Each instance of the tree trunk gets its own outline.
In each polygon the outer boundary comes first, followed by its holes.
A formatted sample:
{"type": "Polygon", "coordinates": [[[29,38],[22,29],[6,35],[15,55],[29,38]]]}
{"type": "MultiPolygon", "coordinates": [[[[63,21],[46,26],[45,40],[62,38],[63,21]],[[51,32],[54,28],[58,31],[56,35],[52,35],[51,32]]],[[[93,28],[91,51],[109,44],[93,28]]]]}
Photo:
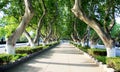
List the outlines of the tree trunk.
{"type": "Polygon", "coordinates": [[[96,48],[98,40],[100,39],[98,35],[97,36],[96,32],[93,32],[90,39],[90,47],[92,48],[96,48]]]}
{"type": "Polygon", "coordinates": [[[58,5],[56,1],[55,5],[56,9],[55,13],[56,12],[53,18],[49,24],[49,33],[48,34],[44,39],[43,43],[44,43],[48,42],[51,36],[53,31],[52,26],[56,19],[58,14],[58,5]]]}
{"type": "Polygon", "coordinates": [[[73,33],[71,33],[71,37],[74,42],[76,42],[76,40],[73,33]]]}
{"type": "Polygon", "coordinates": [[[84,47],[85,47],[85,41],[83,40],[81,40],[81,46],[84,47]]]}
{"type": "Polygon", "coordinates": [[[48,41],[52,33],[52,23],[54,23],[54,19],[50,22],[49,26],[49,30],[50,28],[48,35],[45,37],[44,42],[45,43],[48,41]]]}
{"type": "Polygon", "coordinates": [[[77,30],[77,19],[76,19],[73,24],[74,24],[74,32],[75,38],[78,44],[80,41],[79,34],[77,30]]]}
{"type": "MultiPolygon", "coordinates": [[[[43,13],[40,19],[39,18],[38,27],[36,31],[36,35],[34,41],[35,45],[38,41],[39,42],[40,32],[40,31],[42,27],[42,21],[46,14],[46,8],[43,0],[41,0],[41,4],[43,11],[43,13]]],[[[38,43],[38,44],[39,44],[39,43],[38,43]]]]}
{"type": "Polygon", "coordinates": [[[93,40],[91,40],[90,43],[90,48],[96,48],[97,43],[93,40]]]}
{"type": "Polygon", "coordinates": [[[87,31],[86,31],[83,36],[85,36],[81,39],[81,43],[82,47],[85,47],[85,43],[87,38],[87,31]]]}
{"type": "Polygon", "coordinates": [[[15,31],[16,32],[13,32],[11,36],[9,36],[6,42],[6,53],[11,54],[15,54],[15,46],[17,39],[21,36],[25,29],[25,28],[32,18],[34,14],[30,0],[24,0],[25,6],[25,11],[24,15],[20,24],[15,31]]]}
{"type": "Polygon", "coordinates": [[[115,51],[112,52],[113,48],[114,50],[114,44],[115,46],[114,41],[110,36],[110,35],[103,30],[101,26],[100,28],[100,24],[99,21],[98,21],[95,19],[91,18],[87,16],[82,8],[81,4],[81,0],[75,0],[75,3],[72,9],[72,11],[76,16],[87,24],[96,31],[96,32],[99,36],[103,42],[107,50],[107,57],[114,57],[115,55],[115,51]]]}
{"type": "Polygon", "coordinates": [[[35,45],[32,38],[31,37],[29,33],[28,33],[25,29],[24,34],[28,40],[28,44],[29,43],[31,47],[34,47],[35,45]]]}

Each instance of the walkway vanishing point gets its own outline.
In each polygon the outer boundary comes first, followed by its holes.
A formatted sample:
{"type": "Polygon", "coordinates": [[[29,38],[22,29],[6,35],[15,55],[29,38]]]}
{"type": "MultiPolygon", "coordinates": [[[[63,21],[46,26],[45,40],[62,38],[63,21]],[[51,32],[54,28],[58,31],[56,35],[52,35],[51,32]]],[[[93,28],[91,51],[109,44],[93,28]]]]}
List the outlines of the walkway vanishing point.
{"type": "Polygon", "coordinates": [[[54,48],[46,52],[41,55],[39,55],[28,61],[15,67],[16,68],[11,68],[13,69],[6,71],[9,72],[102,72],[102,71],[94,62],[93,63],[91,59],[86,56],[76,48],[68,43],[61,43],[61,44],[54,48]]]}

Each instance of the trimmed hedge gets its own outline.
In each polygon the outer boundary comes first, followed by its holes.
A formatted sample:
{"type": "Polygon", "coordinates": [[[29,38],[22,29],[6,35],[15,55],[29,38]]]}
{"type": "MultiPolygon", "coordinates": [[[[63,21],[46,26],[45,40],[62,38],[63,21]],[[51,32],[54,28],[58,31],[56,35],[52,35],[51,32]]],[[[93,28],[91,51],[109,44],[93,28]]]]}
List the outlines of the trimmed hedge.
{"type": "Polygon", "coordinates": [[[95,56],[106,56],[107,54],[105,49],[88,49],[88,54],[89,54],[94,57],[95,56]]]}
{"type": "Polygon", "coordinates": [[[106,56],[107,54],[105,49],[88,49],[88,54],[89,54],[99,61],[99,62],[103,62],[101,63],[106,64],[106,56]]]}
{"type": "Polygon", "coordinates": [[[97,61],[104,63],[102,64],[106,64],[106,56],[95,56],[95,59],[99,60],[97,61]]]}
{"type": "Polygon", "coordinates": [[[87,46],[83,47],[81,45],[77,45],[78,48],[83,51],[88,53],[88,49],[89,49],[91,48],[87,46]]]}
{"type": "Polygon", "coordinates": [[[24,54],[23,53],[31,54],[38,51],[42,50],[44,48],[42,46],[38,46],[34,48],[32,48],[29,46],[25,47],[22,47],[16,48],[16,53],[24,54]]]}
{"type": "Polygon", "coordinates": [[[115,72],[120,72],[120,57],[110,57],[108,58],[107,58],[106,62],[109,68],[110,67],[111,67],[115,69],[117,71],[115,72]]]}
{"type": "Polygon", "coordinates": [[[81,50],[85,52],[88,52],[88,48],[89,49],[91,48],[87,46],[83,47],[82,46],[75,43],[71,41],[70,43],[72,44],[81,50]]]}
{"type": "Polygon", "coordinates": [[[6,54],[0,54],[0,65],[4,65],[9,63],[12,62],[13,62],[21,58],[22,57],[27,56],[27,54],[23,53],[25,54],[18,54],[14,55],[6,54]]]}

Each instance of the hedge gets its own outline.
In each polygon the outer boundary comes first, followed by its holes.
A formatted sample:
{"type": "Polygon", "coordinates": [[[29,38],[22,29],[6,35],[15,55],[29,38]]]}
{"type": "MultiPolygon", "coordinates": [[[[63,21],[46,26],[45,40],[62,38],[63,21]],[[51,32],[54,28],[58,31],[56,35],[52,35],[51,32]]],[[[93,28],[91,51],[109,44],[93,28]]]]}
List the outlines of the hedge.
{"type": "Polygon", "coordinates": [[[115,69],[117,71],[115,72],[120,72],[120,57],[110,57],[108,58],[107,58],[106,62],[109,68],[110,67],[111,67],[115,69]]]}
{"type": "Polygon", "coordinates": [[[87,46],[83,47],[82,46],[75,43],[71,41],[70,43],[72,44],[81,50],[85,52],[89,51],[87,50],[91,48],[87,46]]]}
{"type": "Polygon", "coordinates": [[[104,63],[102,64],[106,64],[106,56],[95,56],[95,59],[99,60],[97,61],[104,63]]]}
{"type": "Polygon", "coordinates": [[[88,54],[89,54],[94,57],[95,56],[106,56],[107,54],[105,49],[88,49],[88,54]]]}
{"type": "Polygon", "coordinates": [[[4,54],[0,54],[0,65],[9,64],[7,63],[13,62],[21,58],[22,57],[27,56],[27,54],[23,53],[25,54],[18,54],[14,55],[6,54],[2,53],[4,54]]]}
{"type": "Polygon", "coordinates": [[[32,53],[37,52],[43,49],[49,47],[47,46],[42,47],[44,46],[37,46],[34,48],[32,48],[29,46],[26,47],[20,47],[16,48],[16,53],[23,54],[23,53],[32,54],[32,53]]]}

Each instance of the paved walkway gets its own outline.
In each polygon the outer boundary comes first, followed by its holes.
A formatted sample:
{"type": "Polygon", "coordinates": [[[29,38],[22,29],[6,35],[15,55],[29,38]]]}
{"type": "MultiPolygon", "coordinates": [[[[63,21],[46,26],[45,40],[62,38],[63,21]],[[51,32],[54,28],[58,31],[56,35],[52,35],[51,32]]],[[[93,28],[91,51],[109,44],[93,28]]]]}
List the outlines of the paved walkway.
{"type": "Polygon", "coordinates": [[[87,57],[80,52],[79,51],[79,50],[75,48],[71,45],[66,43],[63,43],[57,46],[57,47],[50,50],[41,55],[38,56],[33,59],[32,58],[29,62],[28,60],[27,62],[15,67],[15,68],[12,69],[7,71],[8,72],[102,72],[100,68],[87,57]]]}

